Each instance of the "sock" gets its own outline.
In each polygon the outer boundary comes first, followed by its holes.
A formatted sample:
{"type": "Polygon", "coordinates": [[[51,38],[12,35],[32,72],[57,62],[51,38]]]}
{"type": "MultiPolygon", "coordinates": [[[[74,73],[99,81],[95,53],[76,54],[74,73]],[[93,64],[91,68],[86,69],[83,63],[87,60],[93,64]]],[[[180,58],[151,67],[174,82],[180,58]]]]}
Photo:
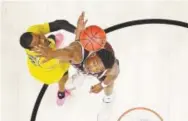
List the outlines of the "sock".
{"type": "Polygon", "coordinates": [[[65,96],[65,91],[62,92],[58,91],[58,97],[59,99],[63,99],[65,96]]]}

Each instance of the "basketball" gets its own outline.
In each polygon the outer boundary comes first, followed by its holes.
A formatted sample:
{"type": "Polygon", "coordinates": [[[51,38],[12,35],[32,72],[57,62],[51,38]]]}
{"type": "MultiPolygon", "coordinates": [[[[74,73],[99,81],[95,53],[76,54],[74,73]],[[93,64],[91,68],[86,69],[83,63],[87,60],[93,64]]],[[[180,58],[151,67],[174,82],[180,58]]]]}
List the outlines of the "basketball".
{"type": "Polygon", "coordinates": [[[106,43],[106,35],[105,31],[98,26],[94,25],[90,25],[92,26],[89,26],[81,32],[80,37],[80,41],[82,45],[84,48],[85,49],[89,51],[95,51],[99,50],[104,47],[104,46],[106,43]]]}

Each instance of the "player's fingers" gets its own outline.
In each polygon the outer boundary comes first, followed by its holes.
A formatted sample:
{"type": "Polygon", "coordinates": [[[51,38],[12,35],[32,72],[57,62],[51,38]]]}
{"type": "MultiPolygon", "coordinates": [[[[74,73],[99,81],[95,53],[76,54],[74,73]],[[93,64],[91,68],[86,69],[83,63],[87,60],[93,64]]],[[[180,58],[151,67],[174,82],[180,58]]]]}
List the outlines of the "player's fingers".
{"type": "Polygon", "coordinates": [[[85,16],[85,12],[83,11],[81,15],[83,18],[85,16]]]}
{"type": "Polygon", "coordinates": [[[39,53],[41,52],[41,49],[39,47],[35,46],[33,50],[34,52],[39,53]]]}
{"type": "Polygon", "coordinates": [[[79,19],[80,21],[83,17],[83,11],[79,17],[79,19]]]}
{"type": "Polygon", "coordinates": [[[88,18],[87,20],[85,20],[84,24],[85,26],[88,21],[88,18]]]}
{"type": "Polygon", "coordinates": [[[91,94],[94,90],[93,91],[94,87],[92,86],[91,85],[90,92],[91,94]]]}
{"type": "Polygon", "coordinates": [[[41,63],[43,64],[47,62],[49,60],[45,58],[44,61],[43,59],[41,63]]]}
{"type": "Polygon", "coordinates": [[[48,48],[42,45],[38,45],[38,48],[41,49],[46,49],[48,48]]]}
{"type": "Polygon", "coordinates": [[[37,55],[35,56],[37,57],[43,57],[43,55],[39,54],[37,55]]]}

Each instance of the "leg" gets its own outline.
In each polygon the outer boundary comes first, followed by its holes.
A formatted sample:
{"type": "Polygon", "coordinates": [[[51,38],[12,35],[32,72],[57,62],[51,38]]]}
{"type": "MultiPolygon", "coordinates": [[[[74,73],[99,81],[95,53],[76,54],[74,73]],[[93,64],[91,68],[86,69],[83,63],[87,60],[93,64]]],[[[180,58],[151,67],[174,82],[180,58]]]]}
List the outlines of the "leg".
{"type": "Polygon", "coordinates": [[[58,83],[59,87],[59,91],[62,92],[64,92],[65,88],[65,85],[68,79],[69,73],[68,75],[68,71],[66,72],[65,73],[62,77],[58,83]]]}
{"type": "Polygon", "coordinates": [[[58,84],[59,88],[57,95],[57,105],[61,106],[62,104],[63,106],[66,96],[70,95],[69,94],[69,92],[65,89],[65,85],[68,79],[68,71],[66,72],[65,73],[60,80],[58,84]]]}
{"type": "Polygon", "coordinates": [[[104,87],[104,92],[106,96],[110,96],[113,92],[114,83],[110,85],[105,88],[104,87]]]}
{"type": "Polygon", "coordinates": [[[110,85],[105,88],[104,87],[104,91],[105,95],[103,99],[103,103],[102,108],[98,114],[97,119],[99,121],[106,121],[110,120],[110,115],[112,115],[113,103],[111,103],[113,99],[113,95],[112,97],[113,93],[113,90],[114,84],[112,84],[110,85]]]}
{"type": "Polygon", "coordinates": [[[113,99],[113,94],[114,82],[118,76],[120,71],[119,70],[119,62],[117,59],[116,62],[114,65],[114,70],[112,72],[117,76],[115,76],[112,78],[113,82],[113,83],[105,88],[104,87],[105,98],[104,96],[103,101],[106,103],[110,103],[113,99]]]}
{"type": "Polygon", "coordinates": [[[105,88],[104,89],[105,97],[104,95],[103,102],[106,103],[110,103],[113,99],[113,91],[114,83],[110,85],[105,88]]]}

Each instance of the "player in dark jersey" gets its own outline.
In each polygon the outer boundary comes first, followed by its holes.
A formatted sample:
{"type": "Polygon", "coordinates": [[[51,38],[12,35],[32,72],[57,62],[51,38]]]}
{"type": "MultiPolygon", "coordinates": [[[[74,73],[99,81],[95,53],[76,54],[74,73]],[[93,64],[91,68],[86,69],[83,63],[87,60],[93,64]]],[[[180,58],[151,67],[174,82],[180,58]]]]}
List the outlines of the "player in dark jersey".
{"type": "Polygon", "coordinates": [[[81,32],[85,29],[85,26],[87,21],[84,20],[84,13],[82,13],[79,18],[78,20],[76,32],[76,36],[75,41],[68,46],[62,49],[59,49],[55,51],[51,49],[46,47],[40,46],[36,48],[37,52],[42,56],[47,58],[48,60],[54,58],[60,59],[60,60],[65,62],[69,62],[80,71],[83,73],[97,77],[99,81],[99,83],[91,87],[91,88],[90,92],[94,93],[98,93],[104,89],[105,95],[106,95],[103,101],[107,103],[111,102],[111,97],[113,90],[114,82],[117,77],[119,73],[119,62],[117,58],[116,60],[115,54],[111,46],[107,41],[106,45],[103,48],[98,51],[94,52],[90,52],[84,49],[82,45],[80,44],[79,40],[79,36],[81,32]]]}

